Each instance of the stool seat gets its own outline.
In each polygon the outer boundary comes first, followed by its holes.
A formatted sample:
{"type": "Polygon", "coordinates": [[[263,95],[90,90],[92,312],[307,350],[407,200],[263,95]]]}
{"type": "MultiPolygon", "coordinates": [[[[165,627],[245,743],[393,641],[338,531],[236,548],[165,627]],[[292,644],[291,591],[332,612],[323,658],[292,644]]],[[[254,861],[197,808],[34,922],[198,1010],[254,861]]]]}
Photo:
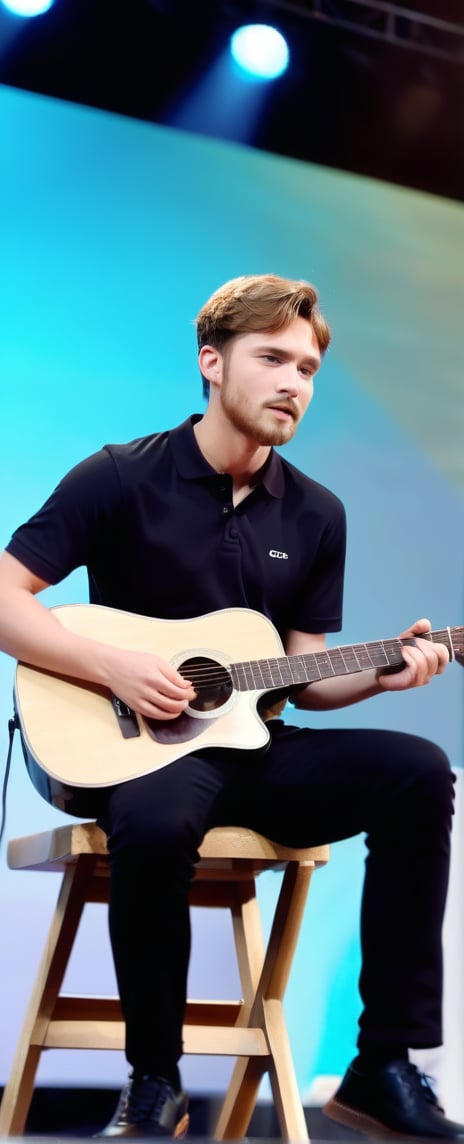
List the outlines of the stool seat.
{"type": "MultiPolygon", "coordinates": [[[[278,844],[247,828],[219,827],[208,832],[203,840],[190,893],[190,905],[230,910],[242,997],[234,1000],[188,1000],[183,1031],[184,1054],[227,1055],[237,1059],[214,1133],[214,1139],[237,1139],[245,1136],[256,1103],[261,1079],[268,1072],[283,1141],[309,1141],[286,1028],[282,1002],[296,948],[312,873],[329,860],[328,845],[296,850],[278,844]],[[282,870],[282,880],[268,941],[265,948],[256,889],[256,877],[264,870],[282,870]]],[[[118,997],[71,996],[60,991],[85,903],[109,901],[109,864],[105,833],[93,822],[81,822],[9,841],[7,861],[11,869],[62,872],[58,900],[0,1108],[0,1135],[21,1135],[25,1129],[41,1052],[47,1049],[124,1049],[125,1029],[118,997]]]]}

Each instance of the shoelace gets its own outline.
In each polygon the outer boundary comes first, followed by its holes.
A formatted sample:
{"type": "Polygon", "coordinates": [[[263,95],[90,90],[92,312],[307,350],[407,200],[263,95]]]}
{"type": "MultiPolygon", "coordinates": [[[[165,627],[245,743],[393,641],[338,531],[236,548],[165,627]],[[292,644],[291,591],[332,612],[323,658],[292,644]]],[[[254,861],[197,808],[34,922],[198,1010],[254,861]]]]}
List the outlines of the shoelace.
{"type": "Polygon", "coordinates": [[[130,1109],[130,1116],[134,1122],[147,1119],[156,1119],[158,1114],[160,1113],[167,1098],[175,1098],[175,1094],[171,1087],[165,1082],[148,1077],[132,1078],[132,1083],[127,1086],[125,1110],[130,1109]]]}
{"type": "Polygon", "coordinates": [[[443,1108],[439,1105],[438,1100],[429,1082],[433,1079],[419,1070],[416,1066],[409,1062],[406,1067],[405,1072],[409,1081],[411,1089],[417,1091],[418,1086],[426,1100],[431,1104],[435,1105],[439,1111],[444,1112],[443,1108]]]}

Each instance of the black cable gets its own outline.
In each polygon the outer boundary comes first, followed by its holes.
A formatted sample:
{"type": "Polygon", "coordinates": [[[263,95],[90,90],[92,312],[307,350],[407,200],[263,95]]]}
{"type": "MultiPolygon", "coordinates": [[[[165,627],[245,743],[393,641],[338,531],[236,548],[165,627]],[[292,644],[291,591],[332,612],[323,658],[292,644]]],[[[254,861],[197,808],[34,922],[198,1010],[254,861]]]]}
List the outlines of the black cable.
{"type": "Polygon", "coordinates": [[[11,765],[14,734],[18,726],[17,716],[15,715],[8,720],[9,743],[3,784],[0,825],[0,847],[3,836],[6,823],[6,807],[7,789],[11,765]]]}

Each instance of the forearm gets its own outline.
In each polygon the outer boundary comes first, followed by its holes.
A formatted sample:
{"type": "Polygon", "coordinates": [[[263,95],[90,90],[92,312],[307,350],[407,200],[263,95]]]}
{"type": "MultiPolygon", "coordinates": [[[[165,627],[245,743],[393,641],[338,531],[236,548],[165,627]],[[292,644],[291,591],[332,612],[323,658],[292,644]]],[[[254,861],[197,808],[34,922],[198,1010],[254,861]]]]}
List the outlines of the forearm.
{"type": "MultiPolygon", "coordinates": [[[[428,684],[434,676],[443,674],[449,661],[449,652],[445,644],[430,640],[430,621],[422,617],[397,637],[402,641],[401,662],[394,666],[381,669],[370,669],[332,677],[312,683],[293,693],[291,700],[298,709],[325,711],[347,707],[377,695],[384,691],[399,692],[428,684]]],[[[292,630],[287,633],[285,649],[288,656],[305,657],[328,651],[324,635],[292,630]]]]}
{"type": "Polygon", "coordinates": [[[55,612],[44,607],[35,595],[47,585],[34,580],[34,592],[27,588],[21,581],[28,577],[16,572],[16,583],[4,583],[14,578],[3,575],[0,566],[0,649],[20,661],[38,668],[103,686],[111,691],[136,711],[149,717],[167,719],[176,718],[195,697],[195,689],[170,663],[154,651],[141,650],[117,643],[117,628],[104,642],[71,630],[60,621],[55,612]]]}
{"type": "Polygon", "coordinates": [[[295,695],[292,701],[296,708],[306,710],[333,710],[349,706],[380,694],[384,689],[379,681],[376,671],[372,669],[346,676],[341,676],[310,684],[295,695]]]}
{"type": "Polygon", "coordinates": [[[61,624],[53,612],[47,608],[33,595],[21,588],[12,587],[0,597],[0,647],[7,654],[16,659],[43,669],[105,685],[109,680],[111,661],[117,651],[107,645],[79,635],[68,630],[61,624]]]}

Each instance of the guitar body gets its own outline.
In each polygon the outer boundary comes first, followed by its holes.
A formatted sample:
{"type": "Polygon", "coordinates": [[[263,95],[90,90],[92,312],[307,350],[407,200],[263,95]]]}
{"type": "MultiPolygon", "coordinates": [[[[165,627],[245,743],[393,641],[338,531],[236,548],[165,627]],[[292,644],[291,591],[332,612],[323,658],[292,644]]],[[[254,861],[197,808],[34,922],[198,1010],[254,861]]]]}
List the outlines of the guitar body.
{"type": "MultiPolygon", "coordinates": [[[[243,608],[224,609],[191,620],[165,621],[92,604],[60,605],[52,610],[64,627],[84,637],[125,649],[159,654],[192,682],[197,697],[177,719],[156,721],[139,716],[105,688],[20,663],[15,674],[14,701],[24,755],[31,780],[41,796],[58,808],[79,817],[98,817],[102,789],[143,776],[193,752],[207,748],[262,750],[268,745],[270,737],[264,720],[281,711],[293,687],[367,670],[385,671],[402,669],[402,645],[415,642],[413,637],[376,641],[286,657],[276,628],[261,613],[243,608]],[[265,696],[266,712],[260,712],[259,700],[265,696]],[[273,691],[277,705],[268,698],[273,691]]],[[[464,626],[426,633],[422,638],[445,643],[452,658],[464,665],[464,626]]]]}
{"type": "MultiPolygon", "coordinates": [[[[154,722],[132,714],[127,733],[124,720],[118,719],[109,690],[19,663],[15,672],[14,699],[25,760],[33,785],[50,804],[80,817],[96,817],[99,801],[91,793],[141,776],[172,763],[181,756],[206,747],[265,749],[270,736],[256,706],[266,688],[209,694],[205,710],[190,709],[176,720],[154,722]]],[[[160,654],[180,671],[184,662],[194,659],[220,669],[238,660],[281,656],[283,651],[279,635],[271,622],[258,612],[240,608],[227,609],[186,621],[165,621],[91,604],[62,605],[52,609],[63,626],[83,636],[124,648],[160,654]]]]}

